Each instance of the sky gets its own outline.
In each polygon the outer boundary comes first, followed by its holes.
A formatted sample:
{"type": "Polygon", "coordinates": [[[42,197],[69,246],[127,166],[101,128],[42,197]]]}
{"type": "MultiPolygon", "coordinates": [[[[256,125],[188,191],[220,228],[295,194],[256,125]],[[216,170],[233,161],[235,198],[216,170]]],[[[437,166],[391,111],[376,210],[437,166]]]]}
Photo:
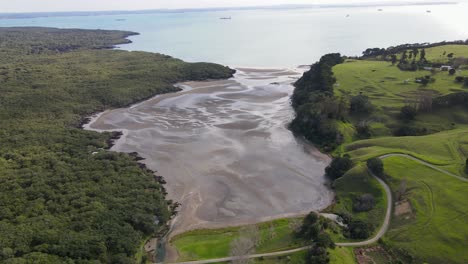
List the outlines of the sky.
{"type": "MultiPolygon", "coordinates": [[[[355,1],[351,0],[0,0],[0,13],[21,12],[45,12],[68,11],[93,11],[116,10],[134,10],[159,9],[198,8],[221,7],[246,6],[269,5],[296,4],[315,4],[370,3],[383,2],[375,0],[359,0],[355,1]]],[[[426,2],[423,0],[385,0],[388,2],[426,2]]],[[[458,0],[462,2],[467,0],[458,0]]]]}

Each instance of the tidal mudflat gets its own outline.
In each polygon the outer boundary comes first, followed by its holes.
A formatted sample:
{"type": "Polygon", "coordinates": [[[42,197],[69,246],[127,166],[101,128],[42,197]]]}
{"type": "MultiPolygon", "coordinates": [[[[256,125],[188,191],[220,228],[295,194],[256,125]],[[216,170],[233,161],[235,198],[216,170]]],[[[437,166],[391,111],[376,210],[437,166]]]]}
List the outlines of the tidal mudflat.
{"type": "Polygon", "coordinates": [[[112,147],[114,151],[140,153],[148,167],[164,177],[167,182],[168,198],[181,203],[178,216],[173,222],[174,234],[196,228],[207,228],[250,223],[275,218],[295,215],[324,208],[330,204],[334,195],[326,185],[324,170],[330,159],[312,146],[295,138],[286,126],[294,118],[289,98],[293,90],[292,82],[300,76],[301,72],[292,70],[252,69],[239,68],[234,78],[220,81],[191,82],[179,84],[183,91],[176,93],[161,95],[128,108],[109,110],[93,118],[87,129],[102,131],[123,131],[125,135],[112,147]]]}

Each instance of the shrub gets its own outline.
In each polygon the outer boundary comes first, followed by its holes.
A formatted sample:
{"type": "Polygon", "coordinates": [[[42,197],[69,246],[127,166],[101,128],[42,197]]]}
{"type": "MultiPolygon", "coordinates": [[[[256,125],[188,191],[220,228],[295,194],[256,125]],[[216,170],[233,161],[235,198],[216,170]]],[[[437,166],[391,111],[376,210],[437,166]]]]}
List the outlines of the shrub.
{"type": "Polygon", "coordinates": [[[452,69],[449,70],[449,75],[454,75],[456,72],[456,70],[452,68],[452,69]]]}
{"type": "Polygon", "coordinates": [[[468,87],[468,77],[465,77],[464,80],[464,86],[467,87],[468,87]]]}
{"type": "Polygon", "coordinates": [[[372,229],[370,225],[362,221],[358,220],[354,220],[349,224],[348,229],[349,233],[349,237],[353,239],[366,239],[371,236],[372,230],[372,229]]]}
{"type": "Polygon", "coordinates": [[[348,170],[352,168],[353,164],[352,160],[346,154],[346,156],[334,158],[331,163],[325,170],[326,174],[331,180],[335,180],[343,176],[348,170]]]}
{"type": "Polygon", "coordinates": [[[334,248],[335,246],[335,245],[329,234],[325,232],[321,232],[317,237],[315,241],[316,245],[316,246],[320,247],[329,248],[334,248]]]}
{"type": "Polygon", "coordinates": [[[369,211],[374,208],[375,204],[375,199],[373,195],[371,194],[363,194],[355,199],[353,205],[353,211],[358,212],[362,212],[369,211]]]}
{"type": "Polygon", "coordinates": [[[468,157],[466,160],[465,171],[468,175],[468,157]]]}
{"type": "Polygon", "coordinates": [[[310,240],[314,240],[320,232],[321,230],[320,222],[320,218],[318,214],[314,212],[310,212],[304,219],[298,235],[303,238],[306,239],[310,240]]]}
{"type": "Polygon", "coordinates": [[[406,105],[408,106],[403,106],[400,111],[400,117],[405,120],[414,120],[417,113],[417,109],[414,107],[410,106],[406,105]]]}
{"type": "Polygon", "coordinates": [[[423,127],[424,128],[419,128],[411,126],[403,125],[395,130],[393,134],[396,136],[400,137],[401,136],[419,136],[427,134],[427,129],[423,127]]]}
{"type": "Polygon", "coordinates": [[[330,262],[330,260],[327,249],[323,247],[313,247],[309,252],[307,256],[306,263],[309,264],[326,264],[330,262]]]}
{"type": "Polygon", "coordinates": [[[369,122],[362,121],[364,122],[360,122],[356,127],[357,137],[361,139],[366,139],[371,137],[372,136],[371,131],[371,129],[368,123],[369,122]]]}
{"type": "Polygon", "coordinates": [[[457,76],[456,78],[455,76],[455,80],[457,83],[461,83],[465,81],[463,80],[466,79],[462,76],[457,76]]]}
{"type": "Polygon", "coordinates": [[[372,112],[374,108],[367,96],[361,94],[351,98],[350,103],[350,113],[353,114],[368,114],[372,112]]]}
{"type": "Polygon", "coordinates": [[[367,161],[367,168],[373,173],[378,176],[382,176],[384,172],[384,166],[382,160],[379,158],[372,158],[368,160],[367,161]]]}

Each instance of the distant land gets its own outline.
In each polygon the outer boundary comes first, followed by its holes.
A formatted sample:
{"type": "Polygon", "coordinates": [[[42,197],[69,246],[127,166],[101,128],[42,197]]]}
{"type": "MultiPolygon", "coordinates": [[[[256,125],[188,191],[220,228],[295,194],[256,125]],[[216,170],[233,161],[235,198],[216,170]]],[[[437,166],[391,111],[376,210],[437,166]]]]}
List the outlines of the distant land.
{"type": "Polygon", "coordinates": [[[26,19],[30,18],[53,17],[84,16],[122,15],[133,14],[173,13],[194,12],[236,11],[237,10],[268,10],[291,9],[331,8],[347,8],[370,7],[380,7],[403,6],[432,5],[446,5],[457,4],[460,2],[454,1],[443,1],[421,2],[410,2],[400,2],[396,3],[390,2],[368,3],[342,4],[324,4],[302,5],[285,5],[263,6],[235,7],[210,8],[182,9],[163,9],[141,10],[132,10],[126,11],[122,10],[110,11],[95,11],[51,12],[12,13],[0,13],[0,19],[26,19]]]}

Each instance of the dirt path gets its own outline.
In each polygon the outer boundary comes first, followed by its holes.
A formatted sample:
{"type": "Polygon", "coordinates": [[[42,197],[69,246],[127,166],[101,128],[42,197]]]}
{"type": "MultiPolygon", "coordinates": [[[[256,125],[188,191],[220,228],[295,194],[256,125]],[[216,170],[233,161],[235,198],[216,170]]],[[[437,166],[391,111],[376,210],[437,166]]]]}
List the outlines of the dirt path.
{"type": "MultiPolygon", "coordinates": [[[[393,206],[393,202],[391,190],[389,186],[385,182],[371,172],[371,174],[382,186],[386,192],[387,200],[387,206],[385,218],[383,223],[378,233],[372,238],[365,241],[357,242],[352,242],[336,243],[337,246],[349,247],[353,247],[364,246],[372,244],[378,241],[385,234],[389,227],[390,223],[391,214],[393,206]]],[[[463,181],[468,182],[468,179],[461,177],[450,172],[444,170],[424,161],[409,155],[405,154],[395,153],[380,156],[379,158],[383,159],[396,156],[401,157],[407,158],[445,174],[463,181]]],[[[298,252],[309,249],[310,245],[305,247],[303,247],[290,250],[275,252],[271,253],[255,254],[242,257],[251,259],[256,258],[277,256],[290,254],[298,252]]],[[[235,260],[240,257],[226,257],[215,259],[194,261],[173,263],[174,264],[205,264],[221,262],[225,262],[235,260]]]]}

